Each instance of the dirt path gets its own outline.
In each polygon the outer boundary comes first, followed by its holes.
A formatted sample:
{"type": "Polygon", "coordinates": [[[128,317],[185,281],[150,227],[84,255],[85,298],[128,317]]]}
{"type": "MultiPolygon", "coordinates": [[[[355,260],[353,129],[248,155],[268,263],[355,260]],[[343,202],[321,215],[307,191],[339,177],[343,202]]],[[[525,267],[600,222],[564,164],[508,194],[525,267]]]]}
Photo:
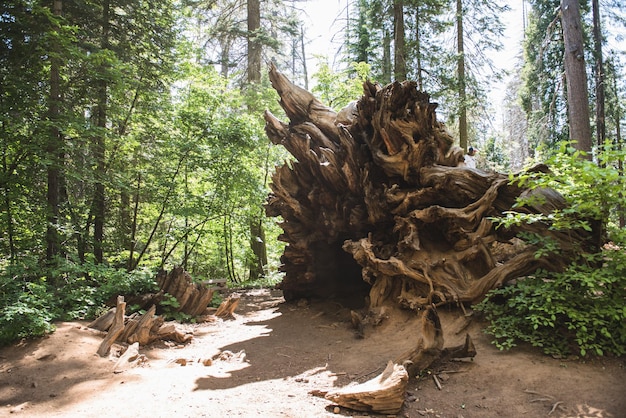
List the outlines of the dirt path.
{"type": "MultiPolygon", "coordinates": [[[[349,310],[333,302],[294,305],[284,303],[278,291],[257,290],[244,293],[235,319],[194,325],[194,341],[183,347],[160,344],[140,351],[148,357],[144,366],[117,374],[111,373],[116,359],[101,358],[95,353],[103,336],[86,328],[83,322],[60,323],[56,332],[49,337],[2,349],[0,353],[0,416],[45,417],[312,417],[365,416],[369,414],[340,408],[337,414],[329,401],[309,395],[310,390],[342,386],[352,381],[365,381],[377,374],[390,358],[394,358],[405,341],[391,342],[386,332],[356,340],[349,325],[349,310]],[[213,359],[210,366],[201,363],[207,359],[213,359]]],[[[473,362],[448,362],[408,385],[407,401],[398,417],[536,417],[549,416],[626,417],[626,369],[624,359],[577,360],[563,361],[544,356],[535,350],[519,349],[506,353],[499,352],[480,331],[480,325],[474,324],[468,330],[475,342],[478,354],[473,362]],[[438,374],[443,389],[437,389],[431,375],[438,374]]]]}

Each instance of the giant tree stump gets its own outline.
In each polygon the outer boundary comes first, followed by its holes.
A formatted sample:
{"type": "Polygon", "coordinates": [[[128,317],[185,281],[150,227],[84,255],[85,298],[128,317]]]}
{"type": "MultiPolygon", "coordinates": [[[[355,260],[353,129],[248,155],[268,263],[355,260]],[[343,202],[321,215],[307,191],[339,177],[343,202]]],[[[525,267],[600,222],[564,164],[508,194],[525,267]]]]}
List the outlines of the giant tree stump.
{"type": "MultiPolygon", "coordinates": [[[[532,273],[539,268],[558,270],[568,265],[576,254],[594,249],[593,233],[575,230],[565,233],[551,230],[549,224],[539,223],[519,226],[513,229],[495,228],[490,219],[511,210],[526,213],[546,213],[566,207],[565,201],[558,193],[548,189],[530,191],[511,184],[508,175],[464,167],[462,151],[436,117],[436,103],[431,103],[428,94],[418,91],[414,82],[396,82],[383,87],[366,81],[363,96],[338,114],[322,104],[308,92],[291,83],[272,66],[269,79],[281,98],[280,102],[291,123],[283,123],[269,112],[265,113],[267,135],[273,143],[283,145],[296,160],[276,168],[266,206],[267,216],[281,216],[283,233],[279,238],[288,244],[281,259],[285,276],[281,286],[287,300],[313,296],[325,297],[362,290],[369,294],[371,308],[388,304],[414,309],[425,306],[478,301],[490,290],[514,278],[532,273]],[[512,239],[521,231],[536,233],[554,239],[561,251],[548,257],[536,257],[534,246],[521,246],[512,239]],[[526,206],[514,207],[517,197],[531,194],[536,196],[526,206]],[[504,246],[513,251],[501,251],[504,246]]],[[[532,170],[546,170],[546,166],[537,166],[532,170]]]]}
{"type": "MultiPolygon", "coordinates": [[[[596,231],[571,230],[566,233],[552,230],[549,223],[538,222],[507,229],[494,227],[491,218],[501,216],[507,211],[545,214],[565,208],[566,203],[562,196],[550,189],[529,190],[516,186],[507,175],[463,166],[463,152],[436,116],[437,103],[431,103],[428,94],[418,91],[414,82],[395,82],[384,87],[370,82],[364,83],[363,97],[338,113],[325,106],[307,91],[295,85],[271,66],[270,78],[290,123],[283,122],[269,112],[265,112],[266,132],[272,143],[284,146],[296,160],[276,168],[265,207],[268,217],[282,217],[280,239],[287,244],[281,259],[284,278],[280,286],[287,301],[304,297],[363,296],[370,311],[385,309],[408,309],[416,312],[446,304],[474,303],[482,299],[488,291],[516,278],[533,273],[539,268],[555,271],[564,269],[579,253],[597,250],[596,231]],[[549,237],[559,248],[559,252],[536,258],[536,248],[515,238],[522,231],[549,237]],[[515,206],[519,196],[532,196],[525,205],[515,206]]],[[[426,335],[417,343],[441,353],[443,342],[426,335]]],[[[421,359],[419,353],[411,352],[406,360],[421,359]]],[[[548,170],[541,164],[531,170],[548,170]]],[[[424,323],[428,315],[415,316],[424,323]]]]}

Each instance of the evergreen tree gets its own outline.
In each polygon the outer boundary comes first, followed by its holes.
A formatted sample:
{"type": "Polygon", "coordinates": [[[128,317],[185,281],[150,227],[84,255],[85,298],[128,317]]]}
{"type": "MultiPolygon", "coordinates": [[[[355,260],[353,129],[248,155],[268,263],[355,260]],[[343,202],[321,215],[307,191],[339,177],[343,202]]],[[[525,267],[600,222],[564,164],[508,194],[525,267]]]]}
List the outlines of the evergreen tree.
{"type": "Polygon", "coordinates": [[[588,158],[591,158],[591,131],[589,111],[589,100],[584,52],[583,36],[579,5],[578,0],[561,0],[561,17],[565,51],[564,60],[565,74],[567,85],[567,100],[569,117],[570,139],[574,141],[577,149],[588,152],[588,158]]]}

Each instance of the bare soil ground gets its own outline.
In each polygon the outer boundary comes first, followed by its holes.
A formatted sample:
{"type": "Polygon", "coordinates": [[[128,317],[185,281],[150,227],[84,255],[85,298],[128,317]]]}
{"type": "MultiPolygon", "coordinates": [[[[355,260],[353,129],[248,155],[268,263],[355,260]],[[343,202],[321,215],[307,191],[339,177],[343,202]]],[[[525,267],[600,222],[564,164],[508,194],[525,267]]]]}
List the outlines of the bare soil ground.
{"type": "MultiPolygon", "coordinates": [[[[363,339],[356,339],[350,325],[349,308],[330,301],[292,304],[285,303],[279,291],[271,290],[252,290],[241,293],[241,302],[233,320],[218,320],[192,325],[195,337],[191,343],[184,346],[161,343],[140,349],[147,359],[143,365],[117,374],[112,372],[116,357],[101,358],[96,353],[103,335],[86,327],[86,322],[59,322],[57,331],[48,337],[25,342],[0,350],[0,416],[49,417],[299,417],[386,416],[338,408],[327,400],[308,394],[313,390],[324,390],[370,379],[382,371],[386,363],[409,347],[413,337],[383,326],[363,339]]],[[[438,365],[409,383],[405,403],[398,417],[608,417],[626,417],[626,359],[554,359],[528,347],[502,353],[489,343],[490,338],[481,332],[482,325],[475,321],[466,329],[474,340],[478,353],[473,361],[456,361],[438,365]],[[434,384],[433,374],[441,383],[441,390],[434,384]]]]}

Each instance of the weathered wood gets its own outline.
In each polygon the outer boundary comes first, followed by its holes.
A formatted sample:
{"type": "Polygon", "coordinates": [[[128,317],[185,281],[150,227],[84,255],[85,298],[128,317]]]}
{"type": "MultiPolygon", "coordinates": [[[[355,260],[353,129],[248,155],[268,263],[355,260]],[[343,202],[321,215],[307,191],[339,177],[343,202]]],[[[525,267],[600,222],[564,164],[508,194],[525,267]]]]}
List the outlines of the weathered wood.
{"type": "Polygon", "coordinates": [[[240,298],[239,296],[231,295],[225,300],[221,303],[215,313],[215,316],[222,318],[229,318],[233,317],[234,312],[239,304],[240,298]]]}
{"type": "Polygon", "coordinates": [[[113,323],[116,313],[116,308],[114,307],[109,309],[106,313],[97,318],[88,325],[88,327],[94,329],[107,332],[113,323]]]}
{"type": "Polygon", "coordinates": [[[139,343],[136,342],[127,347],[126,351],[122,354],[116,363],[113,369],[113,373],[120,373],[127,370],[135,365],[135,363],[139,356],[139,343]]]}
{"type": "MultiPolygon", "coordinates": [[[[282,216],[280,240],[287,243],[281,261],[285,276],[280,286],[287,301],[313,297],[348,296],[367,300],[365,309],[371,312],[385,307],[424,312],[424,321],[435,323],[434,307],[446,304],[459,305],[480,301],[488,291],[541,268],[559,272],[583,252],[593,252],[598,249],[600,228],[591,223],[593,231],[571,230],[564,233],[554,230],[548,221],[496,229],[490,220],[506,213],[546,214],[567,208],[566,200],[552,189],[526,189],[515,184],[508,175],[462,166],[463,152],[436,116],[437,103],[431,103],[428,94],[418,91],[414,82],[395,82],[385,87],[366,81],[361,99],[337,113],[324,106],[309,93],[292,84],[272,66],[270,70],[270,81],[280,95],[289,123],[282,122],[269,112],[265,112],[266,132],[272,143],[282,145],[295,157],[294,161],[276,168],[265,207],[267,216],[282,216]],[[536,234],[550,239],[559,247],[558,252],[537,258],[537,247],[515,239],[519,233],[536,234]],[[517,197],[533,197],[521,206],[517,204],[517,197]]],[[[404,358],[422,367],[443,354],[443,339],[425,329],[415,351],[404,358]]],[[[364,325],[358,316],[352,316],[356,326],[364,336],[364,325]]],[[[538,165],[527,172],[547,171],[547,166],[538,165]]]]}
{"type": "Polygon", "coordinates": [[[188,343],[193,338],[193,334],[180,330],[175,323],[170,322],[159,327],[158,331],[156,333],[156,339],[175,341],[179,343],[188,343]]]}
{"type": "Polygon", "coordinates": [[[141,346],[146,345],[153,341],[151,333],[153,325],[156,321],[160,321],[159,325],[163,323],[163,318],[155,315],[156,310],[156,306],[154,304],[137,322],[134,332],[127,338],[127,342],[131,344],[138,342],[141,346]]]}
{"type": "Polygon", "coordinates": [[[161,290],[159,297],[161,300],[165,292],[175,297],[179,303],[179,307],[174,310],[193,316],[201,315],[211,302],[215,290],[203,283],[194,283],[191,276],[182,267],[178,266],[172,269],[168,274],[166,271],[160,271],[157,276],[157,281],[161,290]]]}
{"type": "MultiPolygon", "coordinates": [[[[266,208],[267,216],[283,216],[281,238],[287,245],[281,259],[285,276],[281,286],[288,301],[304,297],[352,293],[362,279],[369,284],[370,308],[392,303],[413,309],[428,305],[479,301],[487,291],[521,275],[530,274],[538,268],[560,270],[582,251],[591,250],[597,245],[586,231],[576,229],[565,234],[551,230],[548,223],[540,223],[495,229],[489,219],[510,211],[546,214],[566,207],[566,202],[558,193],[548,189],[527,190],[510,183],[508,175],[460,166],[464,154],[436,116],[436,104],[412,82],[396,82],[383,87],[367,82],[361,99],[338,114],[320,104],[313,96],[291,83],[272,66],[269,76],[291,121],[288,125],[266,112],[266,132],[272,142],[283,145],[296,158],[295,162],[278,167],[273,177],[266,208]],[[510,241],[519,232],[529,232],[551,237],[559,246],[561,251],[548,257],[535,257],[536,247],[515,248],[515,256],[495,252],[494,247],[510,241]],[[516,207],[516,197],[531,196],[537,197],[522,207],[516,207]],[[340,255],[342,249],[351,255],[354,263],[340,255]]],[[[529,171],[547,170],[544,165],[529,171]]]]}
{"type": "Polygon", "coordinates": [[[356,385],[352,385],[336,390],[331,391],[325,394],[325,398],[334,402],[341,406],[360,411],[375,412],[385,414],[395,414],[399,412],[404,401],[405,391],[409,378],[407,372],[403,366],[395,364],[390,361],[385,369],[381,374],[370,380],[364,383],[356,385]]]}
{"type": "Polygon", "coordinates": [[[112,345],[117,339],[119,335],[123,332],[124,328],[124,322],[125,304],[123,296],[118,296],[117,301],[115,316],[112,324],[110,328],[108,333],[102,342],[97,351],[98,355],[102,357],[106,356],[109,352],[112,345]]]}

